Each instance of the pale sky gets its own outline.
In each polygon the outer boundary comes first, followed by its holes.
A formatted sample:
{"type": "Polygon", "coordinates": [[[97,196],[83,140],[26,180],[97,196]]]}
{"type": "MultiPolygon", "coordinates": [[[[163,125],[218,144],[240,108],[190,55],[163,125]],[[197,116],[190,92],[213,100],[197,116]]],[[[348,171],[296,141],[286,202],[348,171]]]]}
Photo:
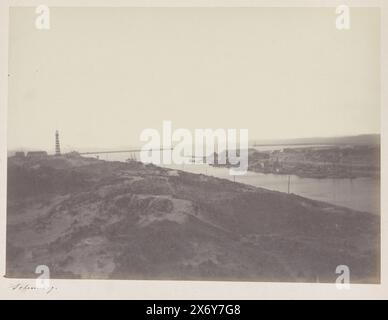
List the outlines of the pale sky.
{"type": "Polygon", "coordinates": [[[54,131],[59,130],[63,149],[106,148],[140,145],[139,138],[141,131],[146,128],[161,129],[162,120],[171,120],[174,128],[225,128],[248,129],[250,140],[346,135],[380,132],[380,54],[379,9],[363,8],[351,8],[351,30],[336,30],[334,8],[93,8],[50,8],[51,30],[36,30],[35,25],[35,8],[13,8],[10,16],[9,68],[8,149],[23,148],[44,149],[51,152],[54,148],[54,131]]]}

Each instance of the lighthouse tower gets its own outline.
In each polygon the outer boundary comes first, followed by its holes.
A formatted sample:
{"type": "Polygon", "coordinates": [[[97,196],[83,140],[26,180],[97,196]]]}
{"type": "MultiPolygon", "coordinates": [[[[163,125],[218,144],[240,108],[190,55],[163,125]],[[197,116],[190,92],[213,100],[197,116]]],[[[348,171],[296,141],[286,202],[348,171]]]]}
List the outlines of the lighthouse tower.
{"type": "Polygon", "coordinates": [[[59,138],[59,134],[58,130],[56,130],[55,135],[55,155],[57,155],[57,156],[61,155],[60,148],[59,138]]]}

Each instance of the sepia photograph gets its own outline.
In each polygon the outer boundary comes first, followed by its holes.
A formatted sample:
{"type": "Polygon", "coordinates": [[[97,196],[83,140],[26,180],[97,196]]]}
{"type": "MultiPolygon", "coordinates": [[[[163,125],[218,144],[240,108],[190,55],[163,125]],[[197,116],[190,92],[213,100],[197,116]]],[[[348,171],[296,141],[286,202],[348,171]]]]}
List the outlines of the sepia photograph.
{"type": "Polygon", "coordinates": [[[382,273],[381,122],[381,8],[339,5],[330,7],[124,6],[39,6],[9,6],[6,126],[5,278],[11,282],[10,291],[26,291],[25,283],[16,279],[26,279],[29,288],[55,291],[49,280],[179,281],[210,282],[329,284],[345,289],[354,284],[381,285],[382,273]]]}

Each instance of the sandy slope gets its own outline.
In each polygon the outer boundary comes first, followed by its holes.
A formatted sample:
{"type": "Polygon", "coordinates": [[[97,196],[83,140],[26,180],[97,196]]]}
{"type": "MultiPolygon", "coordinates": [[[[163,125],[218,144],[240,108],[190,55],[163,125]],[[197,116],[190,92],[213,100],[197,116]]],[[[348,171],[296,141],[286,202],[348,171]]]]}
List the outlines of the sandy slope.
{"type": "Polygon", "coordinates": [[[135,162],[131,163],[107,162],[74,156],[29,160],[9,159],[8,174],[7,253],[7,277],[35,277],[35,267],[42,264],[49,265],[52,277],[65,278],[183,279],[326,282],[335,282],[335,270],[337,265],[347,265],[351,269],[351,282],[379,282],[379,217],[306,199],[298,196],[269,191],[215,178],[164,169],[135,162]]]}

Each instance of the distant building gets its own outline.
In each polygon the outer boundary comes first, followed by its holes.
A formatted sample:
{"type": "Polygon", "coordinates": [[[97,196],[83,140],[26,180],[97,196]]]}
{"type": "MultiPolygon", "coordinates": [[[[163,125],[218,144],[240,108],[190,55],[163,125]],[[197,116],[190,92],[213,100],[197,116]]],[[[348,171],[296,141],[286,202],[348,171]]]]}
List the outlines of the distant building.
{"type": "Polygon", "coordinates": [[[47,152],[45,151],[31,151],[27,153],[27,157],[32,158],[38,158],[45,157],[47,156],[47,152]]]}
{"type": "Polygon", "coordinates": [[[65,153],[64,156],[68,158],[76,158],[80,157],[80,153],[75,151],[70,151],[72,152],[65,153]]]}
{"type": "Polygon", "coordinates": [[[25,153],[22,151],[17,151],[19,152],[15,152],[14,157],[20,158],[24,158],[25,157],[25,153]]]}

